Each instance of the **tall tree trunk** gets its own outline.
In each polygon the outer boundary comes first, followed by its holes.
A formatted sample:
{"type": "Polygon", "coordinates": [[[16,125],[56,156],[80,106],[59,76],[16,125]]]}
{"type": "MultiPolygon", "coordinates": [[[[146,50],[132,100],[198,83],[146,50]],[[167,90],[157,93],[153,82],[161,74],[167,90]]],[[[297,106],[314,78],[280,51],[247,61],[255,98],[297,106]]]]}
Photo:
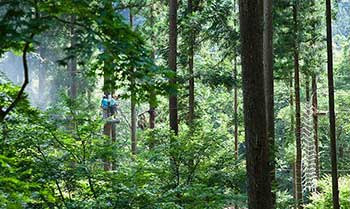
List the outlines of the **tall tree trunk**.
{"type": "MultiPolygon", "coordinates": [[[[234,152],[235,160],[239,159],[238,158],[238,116],[238,98],[237,73],[238,73],[237,70],[237,45],[234,49],[234,56],[233,65],[234,63],[233,70],[233,78],[235,83],[234,88],[234,152]]],[[[239,15],[238,14],[236,10],[236,4],[237,6],[236,0],[234,0],[234,14],[237,15],[239,15]]],[[[237,20],[235,17],[234,22],[234,27],[236,31],[237,24],[237,20]]]]}
{"type": "Polygon", "coordinates": [[[234,63],[234,67],[233,78],[235,82],[234,91],[234,148],[235,154],[234,152],[235,160],[239,159],[238,158],[238,95],[237,78],[237,59],[235,54],[234,63]]]}
{"type": "MultiPolygon", "coordinates": [[[[111,123],[107,123],[107,121],[104,125],[103,134],[109,139],[113,138],[112,137],[112,127],[111,123]]],[[[108,159],[104,159],[104,170],[107,171],[111,170],[111,164],[108,159]]],[[[107,142],[106,140],[105,144],[109,144],[108,140],[107,142]]]]}
{"type": "Polygon", "coordinates": [[[150,114],[149,121],[149,127],[150,129],[154,129],[155,128],[155,124],[156,112],[155,113],[156,106],[155,104],[156,96],[154,91],[153,90],[150,94],[149,109],[149,116],[150,114]]]}
{"type": "MultiPolygon", "coordinates": [[[[69,93],[71,98],[74,99],[77,97],[77,78],[76,80],[77,74],[77,61],[75,53],[74,53],[71,59],[69,60],[68,65],[68,70],[70,74],[70,86],[69,93]]],[[[76,34],[75,25],[76,18],[73,14],[71,17],[70,36],[70,44],[72,48],[75,48],[76,46],[76,34]]]]}
{"type": "Polygon", "coordinates": [[[290,120],[291,128],[291,135],[295,135],[295,127],[294,114],[292,114],[294,111],[294,102],[293,85],[293,73],[291,70],[289,77],[289,97],[290,111],[291,114],[290,115],[291,122],[290,120]]]}
{"type": "Polygon", "coordinates": [[[328,83],[329,105],[329,121],[330,129],[331,151],[332,173],[332,182],[333,204],[333,209],[340,209],[339,202],[338,179],[337,159],[336,136],[336,123],[335,119],[334,100],[334,92],[333,69],[333,63],[332,40],[332,30],[331,15],[332,17],[331,10],[331,0],[326,0],[326,11],[327,33],[327,57],[328,63],[327,67],[328,79],[328,83]]]}
{"type": "MultiPolygon", "coordinates": [[[[317,85],[317,80],[316,73],[317,72],[313,73],[311,77],[312,81],[312,100],[313,120],[314,139],[315,151],[315,158],[316,176],[318,180],[320,177],[320,172],[319,153],[319,148],[318,129],[318,104],[317,85]]],[[[312,24],[312,29],[315,31],[317,27],[318,27],[316,22],[314,22],[313,26],[312,24]]],[[[314,7],[316,2],[316,0],[313,0],[312,3],[311,7],[314,7]]],[[[312,46],[316,46],[315,41],[313,41],[312,44],[312,46]]],[[[313,11],[316,12],[318,11],[313,11]]]]}
{"type": "MultiPolygon", "coordinates": [[[[175,86],[177,82],[176,76],[176,72],[177,48],[177,0],[169,0],[169,47],[168,64],[170,69],[175,72],[175,76],[170,79],[169,82],[170,86],[175,86]]],[[[174,131],[177,136],[178,133],[178,118],[177,99],[177,95],[170,95],[169,98],[169,112],[170,128],[174,131]]]]}
{"type": "Polygon", "coordinates": [[[316,160],[315,158],[316,171],[316,175],[318,179],[320,176],[319,157],[319,149],[318,130],[318,114],[317,116],[318,110],[317,85],[317,79],[315,73],[312,77],[312,96],[313,122],[314,136],[315,150],[316,160]]]}
{"type": "MultiPolygon", "coordinates": [[[[149,104],[149,127],[150,129],[154,129],[155,127],[155,121],[156,113],[155,115],[156,103],[156,95],[153,89],[150,93],[149,104]]],[[[154,30],[151,30],[152,49],[152,58],[154,62],[155,60],[155,50],[154,46],[156,43],[155,37],[153,31],[154,30]]],[[[152,2],[151,11],[151,16],[150,20],[151,22],[151,26],[153,29],[154,23],[154,15],[153,17],[154,9],[154,2],[152,2]]]]}
{"type": "MultiPolygon", "coordinates": [[[[188,61],[189,77],[190,75],[189,82],[189,107],[188,124],[193,127],[193,121],[195,117],[195,110],[194,112],[195,104],[194,84],[194,72],[193,68],[194,64],[194,48],[195,36],[192,24],[190,24],[189,37],[188,61]]],[[[193,4],[192,0],[188,0],[188,13],[191,17],[193,10],[193,4]]]]}
{"type": "MultiPolygon", "coordinates": [[[[274,83],[273,76],[274,78],[273,71],[273,34],[272,11],[272,0],[264,0],[264,22],[263,45],[263,51],[264,57],[263,55],[264,68],[265,92],[266,114],[267,132],[269,141],[270,149],[270,165],[271,183],[275,186],[275,157],[274,126],[274,83]]],[[[276,197],[274,190],[274,186],[273,185],[273,190],[272,197],[273,205],[275,205],[276,197]]]]}
{"type": "MultiPolygon", "coordinates": [[[[295,124],[294,103],[293,84],[294,79],[293,76],[293,71],[291,71],[289,77],[289,89],[290,93],[289,97],[290,111],[290,133],[291,137],[295,136],[295,124]]],[[[293,173],[292,178],[293,192],[294,204],[294,208],[297,208],[297,189],[296,170],[296,163],[295,159],[294,162],[292,164],[292,171],[293,173]]]]}
{"type": "MultiPolygon", "coordinates": [[[[291,138],[294,134],[295,136],[295,129],[294,112],[294,105],[293,83],[293,73],[291,70],[289,77],[289,89],[290,93],[289,97],[290,111],[290,132],[291,138]]],[[[294,204],[294,208],[297,208],[297,198],[296,179],[296,168],[295,159],[294,162],[292,164],[292,173],[293,171],[292,178],[293,192],[294,204]]]]}
{"type": "Polygon", "coordinates": [[[296,1],[293,6],[293,11],[294,33],[294,77],[295,99],[295,115],[296,125],[295,129],[296,139],[296,195],[297,207],[299,208],[303,208],[302,204],[303,204],[302,188],[301,177],[301,160],[302,156],[301,145],[301,129],[300,106],[300,85],[299,80],[300,82],[299,75],[299,54],[298,31],[298,2],[296,1]]]}
{"type": "MultiPolygon", "coordinates": [[[[116,129],[116,123],[111,123],[111,128],[110,126],[111,130],[111,141],[113,145],[116,141],[117,134],[116,129]]],[[[111,170],[116,170],[116,166],[117,168],[115,161],[112,161],[111,166],[111,170]]]]}
{"type": "Polygon", "coordinates": [[[248,207],[251,209],[271,209],[273,206],[272,202],[271,179],[269,161],[269,140],[267,135],[266,116],[265,94],[264,89],[264,76],[263,53],[263,2],[258,0],[239,0],[240,14],[240,34],[242,46],[242,65],[243,87],[244,114],[246,147],[247,147],[246,162],[248,181],[248,207]]]}
{"type": "MultiPolygon", "coordinates": [[[[132,93],[131,98],[131,150],[134,155],[137,153],[137,140],[136,133],[137,121],[136,106],[136,102],[135,93],[132,93]]],[[[132,86],[134,86],[134,83],[132,79],[132,86]]]]}
{"type": "MultiPolygon", "coordinates": [[[[131,150],[134,155],[137,153],[137,142],[136,131],[137,123],[136,104],[135,86],[134,71],[136,69],[131,69],[133,73],[132,72],[131,79],[131,150]]],[[[131,8],[129,11],[129,18],[131,29],[133,26],[133,18],[131,8]]]]}
{"type": "Polygon", "coordinates": [[[305,96],[307,104],[309,101],[310,103],[310,84],[309,77],[310,76],[306,75],[305,90],[305,96]]]}

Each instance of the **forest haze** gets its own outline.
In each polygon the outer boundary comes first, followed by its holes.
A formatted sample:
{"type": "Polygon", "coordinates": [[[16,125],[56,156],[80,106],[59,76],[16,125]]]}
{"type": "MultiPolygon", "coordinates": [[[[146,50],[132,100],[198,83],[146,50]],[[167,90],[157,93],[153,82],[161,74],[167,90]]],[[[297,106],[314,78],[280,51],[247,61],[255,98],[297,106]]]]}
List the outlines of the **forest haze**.
{"type": "Polygon", "coordinates": [[[170,0],[166,1],[144,0],[0,0],[0,208],[9,209],[28,208],[84,208],[197,209],[207,208],[220,209],[331,209],[350,209],[350,0],[170,0]]]}

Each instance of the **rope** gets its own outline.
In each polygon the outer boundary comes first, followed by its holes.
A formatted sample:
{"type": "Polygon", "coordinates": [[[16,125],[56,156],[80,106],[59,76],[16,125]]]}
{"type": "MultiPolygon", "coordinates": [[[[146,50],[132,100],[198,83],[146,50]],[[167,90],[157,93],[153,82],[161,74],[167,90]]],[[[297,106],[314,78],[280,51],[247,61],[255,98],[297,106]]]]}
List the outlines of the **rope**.
{"type": "Polygon", "coordinates": [[[313,112],[312,110],[312,106],[310,102],[305,104],[302,114],[302,122],[301,124],[302,128],[301,132],[302,148],[302,189],[304,194],[307,194],[311,192],[315,192],[317,187],[316,182],[317,182],[316,167],[316,148],[314,142],[313,118],[312,116],[313,112]]]}

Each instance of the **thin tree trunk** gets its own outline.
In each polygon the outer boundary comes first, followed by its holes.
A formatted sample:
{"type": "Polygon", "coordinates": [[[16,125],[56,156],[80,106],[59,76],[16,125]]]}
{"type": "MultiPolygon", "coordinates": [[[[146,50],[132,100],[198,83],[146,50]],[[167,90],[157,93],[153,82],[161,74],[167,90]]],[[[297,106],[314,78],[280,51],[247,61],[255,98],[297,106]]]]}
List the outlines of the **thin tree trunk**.
{"type": "MultiPolygon", "coordinates": [[[[111,123],[111,141],[113,145],[116,141],[117,134],[116,129],[116,123],[111,123]]],[[[111,170],[116,170],[116,164],[114,160],[112,160],[111,166],[111,170]]]]}
{"type": "MultiPolygon", "coordinates": [[[[177,0],[169,0],[169,51],[168,64],[170,69],[175,72],[175,76],[170,79],[169,82],[170,86],[175,86],[177,82],[176,76],[176,72],[177,48],[177,0]]],[[[169,115],[170,125],[171,131],[172,129],[177,136],[178,133],[178,120],[177,99],[177,95],[170,95],[169,98],[169,115]]]]}
{"type": "Polygon", "coordinates": [[[306,94],[305,98],[306,96],[306,102],[309,102],[310,100],[310,84],[309,77],[310,76],[306,75],[305,90],[305,96],[306,94]]]}
{"type": "Polygon", "coordinates": [[[318,114],[317,116],[318,108],[317,87],[317,79],[315,73],[312,77],[312,97],[313,115],[313,122],[314,136],[315,150],[316,160],[315,158],[316,171],[316,175],[319,180],[320,175],[319,158],[319,149],[318,130],[318,114]]]}
{"type": "MultiPolygon", "coordinates": [[[[112,137],[112,126],[111,124],[106,122],[104,125],[103,134],[109,138],[107,139],[111,139],[112,137]]],[[[107,160],[109,159],[104,159],[104,170],[107,171],[111,170],[111,163],[107,160]]],[[[109,142],[107,141],[104,143],[108,145],[109,142]]]]}
{"type": "MultiPolygon", "coordinates": [[[[76,81],[77,71],[77,60],[75,54],[74,54],[68,63],[68,70],[70,74],[70,92],[69,90],[70,96],[73,100],[74,99],[77,97],[77,85],[76,81]]],[[[75,48],[76,46],[76,31],[74,26],[76,19],[76,18],[73,14],[71,17],[70,36],[70,44],[72,48],[75,48]]]]}
{"type": "Polygon", "coordinates": [[[295,2],[293,6],[293,10],[294,32],[294,78],[295,86],[294,84],[295,90],[295,115],[296,125],[295,129],[296,137],[296,195],[297,207],[299,208],[303,208],[302,204],[303,204],[302,188],[301,179],[301,160],[302,156],[301,145],[301,129],[300,106],[300,99],[299,66],[299,58],[298,35],[298,2],[295,2]]]}
{"type": "Polygon", "coordinates": [[[328,63],[327,67],[328,79],[328,83],[329,105],[329,115],[330,135],[331,151],[332,173],[332,182],[333,204],[333,209],[340,209],[339,201],[338,178],[337,160],[336,133],[336,128],[334,100],[334,92],[333,69],[333,60],[332,43],[332,39],[331,6],[331,0],[326,0],[326,11],[327,33],[327,57],[328,63]]]}
{"type": "Polygon", "coordinates": [[[136,94],[132,93],[131,100],[131,146],[132,154],[136,154],[137,152],[137,142],[136,131],[137,121],[136,106],[135,95],[136,94]]]}
{"type": "MultiPolygon", "coordinates": [[[[151,90],[150,94],[149,103],[149,127],[150,129],[154,129],[155,127],[155,121],[156,113],[155,115],[156,103],[156,96],[154,90],[151,90]]],[[[152,59],[155,60],[155,50],[154,46],[156,43],[155,37],[153,31],[151,29],[152,50],[152,59]]],[[[150,20],[151,22],[151,26],[153,29],[154,23],[154,15],[153,17],[154,9],[154,4],[152,1],[151,12],[151,16],[150,20]]],[[[153,145],[150,146],[153,147],[153,145]]]]}
{"type": "Polygon", "coordinates": [[[149,109],[150,107],[149,112],[150,116],[149,121],[149,127],[150,129],[154,129],[155,127],[155,119],[156,115],[155,110],[156,107],[154,103],[155,103],[156,97],[155,93],[153,92],[151,92],[150,96],[149,109]]]}
{"type": "MultiPolygon", "coordinates": [[[[22,57],[23,66],[24,72],[23,71],[24,76],[24,80],[22,85],[15,98],[7,108],[2,106],[2,104],[0,104],[0,122],[4,121],[6,116],[13,110],[21,99],[27,86],[29,83],[29,72],[27,60],[27,55],[30,43],[31,42],[26,42],[24,45],[22,57]],[[6,108],[6,110],[3,110],[3,108],[6,108]]],[[[30,38],[31,40],[34,36],[34,34],[31,34],[30,38]]]]}
{"type": "Polygon", "coordinates": [[[235,154],[234,152],[235,160],[239,159],[238,158],[238,96],[237,79],[237,59],[235,55],[234,62],[234,68],[233,77],[235,82],[234,91],[234,145],[235,143],[234,148],[235,154]]]}
{"type": "MultiPolygon", "coordinates": [[[[294,104],[293,83],[293,73],[291,70],[289,77],[289,87],[290,95],[289,99],[290,109],[290,134],[291,136],[295,135],[295,124],[293,111],[294,109],[294,104]]],[[[292,173],[293,171],[292,178],[293,192],[294,204],[294,208],[297,208],[297,197],[296,192],[297,194],[296,183],[296,172],[295,159],[294,162],[292,164],[292,173]]]]}
{"type": "Polygon", "coordinates": [[[290,109],[291,115],[290,113],[291,118],[290,116],[291,122],[290,120],[291,128],[291,135],[294,135],[295,131],[295,127],[294,114],[292,114],[294,111],[294,102],[293,85],[293,73],[291,70],[289,77],[289,88],[290,92],[288,93],[290,93],[289,97],[290,109]]]}
{"type": "MultiPolygon", "coordinates": [[[[233,77],[235,85],[234,86],[234,152],[235,160],[238,160],[238,96],[237,77],[237,45],[234,49],[234,58],[233,63],[234,61],[233,72],[233,77]]],[[[236,4],[237,6],[236,0],[234,0],[234,14],[237,15],[238,15],[237,11],[236,10],[236,4]]],[[[236,29],[237,21],[235,17],[234,22],[234,27],[236,31],[236,29]]]]}
{"type": "MultiPolygon", "coordinates": [[[[190,75],[189,82],[189,109],[188,122],[190,126],[193,126],[193,122],[195,117],[195,110],[194,112],[195,104],[194,84],[194,72],[193,68],[194,64],[194,48],[195,36],[193,28],[193,27],[190,23],[189,38],[189,42],[188,59],[189,77],[190,75]]],[[[192,0],[188,0],[188,14],[191,15],[192,15],[193,9],[193,4],[192,0]]]]}
{"type": "MultiPolygon", "coordinates": [[[[315,156],[316,176],[318,180],[320,177],[320,173],[319,154],[319,148],[318,129],[318,108],[317,81],[316,73],[313,73],[311,77],[312,81],[312,100],[313,120],[314,139],[315,151],[315,156]]],[[[312,29],[316,31],[317,25],[316,21],[312,26],[312,29]]],[[[313,0],[311,6],[314,7],[316,2],[316,0],[313,0]]],[[[315,41],[313,41],[312,44],[313,47],[315,45],[315,41]]]]}
{"type": "MultiPolygon", "coordinates": [[[[136,132],[137,123],[136,104],[135,85],[135,80],[132,73],[131,80],[131,150],[134,155],[137,153],[137,141],[136,132]]],[[[129,18],[131,29],[133,26],[133,18],[131,8],[129,11],[129,18]]],[[[134,69],[131,70],[134,72],[134,69]]]]}
{"type": "Polygon", "coordinates": [[[264,85],[263,45],[263,2],[258,0],[239,0],[240,14],[240,32],[242,47],[242,65],[243,87],[243,96],[246,146],[247,147],[246,162],[248,181],[248,207],[251,209],[271,209],[273,206],[272,202],[271,179],[269,161],[269,140],[267,136],[266,115],[266,111],[264,85]]]}
{"type": "MultiPolygon", "coordinates": [[[[272,38],[273,40],[272,6],[272,0],[264,0],[264,22],[263,45],[263,50],[264,58],[263,56],[264,68],[265,92],[266,114],[267,132],[269,141],[270,151],[269,149],[270,155],[270,172],[272,185],[276,185],[275,184],[275,150],[274,133],[275,129],[274,124],[274,96],[273,63],[273,45],[272,38]]],[[[273,186],[272,199],[273,207],[275,207],[276,195],[274,191],[274,186],[273,186]]]]}

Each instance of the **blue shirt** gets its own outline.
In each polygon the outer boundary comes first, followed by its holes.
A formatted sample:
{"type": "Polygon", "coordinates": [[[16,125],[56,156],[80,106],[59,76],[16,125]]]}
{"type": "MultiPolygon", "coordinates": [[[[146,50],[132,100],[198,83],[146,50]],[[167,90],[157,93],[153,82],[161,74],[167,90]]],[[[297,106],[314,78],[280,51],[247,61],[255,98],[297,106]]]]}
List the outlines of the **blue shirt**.
{"type": "Polygon", "coordinates": [[[108,107],[108,99],[104,98],[103,98],[101,102],[101,105],[103,109],[109,108],[108,107]]]}
{"type": "Polygon", "coordinates": [[[118,104],[117,99],[116,101],[113,97],[110,102],[110,105],[113,106],[119,105],[118,104]]]}

